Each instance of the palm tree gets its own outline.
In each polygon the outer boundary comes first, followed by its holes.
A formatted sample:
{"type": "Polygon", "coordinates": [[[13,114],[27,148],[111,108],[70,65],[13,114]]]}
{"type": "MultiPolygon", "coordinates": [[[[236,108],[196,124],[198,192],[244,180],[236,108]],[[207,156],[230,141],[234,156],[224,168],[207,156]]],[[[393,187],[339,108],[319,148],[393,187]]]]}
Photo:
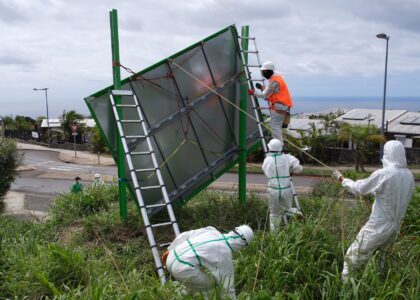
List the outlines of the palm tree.
{"type": "Polygon", "coordinates": [[[74,110],[69,111],[67,112],[64,110],[61,117],[62,121],[62,128],[64,133],[65,139],[65,140],[69,140],[72,132],[70,126],[80,120],[84,119],[84,117],[82,114],[78,113],[74,110]]]}
{"type": "Polygon", "coordinates": [[[359,169],[363,172],[365,172],[364,165],[369,154],[375,153],[375,144],[377,144],[385,142],[385,138],[381,135],[379,130],[376,126],[372,125],[368,126],[357,125],[343,124],[340,129],[338,136],[339,141],[351,141],[354,147],[355,170],[359,173],[359,169]]]}

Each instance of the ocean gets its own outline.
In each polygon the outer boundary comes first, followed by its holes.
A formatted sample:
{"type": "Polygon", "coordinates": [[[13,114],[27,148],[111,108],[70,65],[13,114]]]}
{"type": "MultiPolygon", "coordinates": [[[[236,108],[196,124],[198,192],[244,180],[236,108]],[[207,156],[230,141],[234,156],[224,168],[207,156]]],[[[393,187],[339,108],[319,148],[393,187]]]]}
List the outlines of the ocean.
{"type": "MultiPolygon", "coordinates": [[[[293,97],[294,106],[292,112],[294,114],[302,112],[316,112],[330,108],[346,108],[348,109],[359,108],[382,109],[382,105],[383,97],[330,97],[332,96],[324,97],[297,97],[293,97]]],[[[399,109],[413,111],[420,111],[420,97],[392,97],[386,97],[386,109],[399,109]]]]}

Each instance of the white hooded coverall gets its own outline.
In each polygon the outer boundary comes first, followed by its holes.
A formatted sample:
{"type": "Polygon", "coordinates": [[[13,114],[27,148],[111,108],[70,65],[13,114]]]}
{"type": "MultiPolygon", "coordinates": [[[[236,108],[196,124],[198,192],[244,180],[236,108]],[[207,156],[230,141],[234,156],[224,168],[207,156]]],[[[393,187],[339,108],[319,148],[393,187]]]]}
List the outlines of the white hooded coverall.
{"type": "Polygon", "coordinates": [[[302,167],[300,164],[299,160],[292,155],[279,152],[270,152],[265,159],[263,163],[262,169],[268,180],[268,193],[269,199],[270,221],[270,230],[275,230],[276,226],[280,225],[282,217],[284,213],[292,209],[293,193],[291,185],[290,169],[294,173],[298,173],[302,172],[302,167]]]}
{"type": "MultiPolygon", "coordinates": [[[[343,179],[342,186],[347,188],[351,193],[365,195],[373,193],[375,196],[371,214],[367,223],[362,227],[355,240],[346,253],[342,276],[343,279],[347,278],[349,273],[349,266],[356,268],[369,260],[376,250],[380,250],[384,251],[394,242],[398,235],[401,221],[404,216],[413,193],[414,189],[414,179],[412,174],[407,168],[404,145],[398,141],[389,141],[384,145],[383,168],[372,173],[367,179],[359,180],[355,182],[350,179],[343,179]]],[[[381,258],[383,263],[383,254],[381,258]]]]}
{"type": "Polygon", "coordinates": [[[226,234],[223,234],[213,227],[210,226],[205,228],[184,232],[177,237],[168,248],[169,253],[166,263],[167,269],[177,281],[183,283],[189,293],[201,293],[207,298],[208,292],[211,288],[216,286],[222,288],[231,298],[235,299],[234,274],[232,251],[236,251],[241,249],[247,245],[246,239],[234,230],[226,234]]]}

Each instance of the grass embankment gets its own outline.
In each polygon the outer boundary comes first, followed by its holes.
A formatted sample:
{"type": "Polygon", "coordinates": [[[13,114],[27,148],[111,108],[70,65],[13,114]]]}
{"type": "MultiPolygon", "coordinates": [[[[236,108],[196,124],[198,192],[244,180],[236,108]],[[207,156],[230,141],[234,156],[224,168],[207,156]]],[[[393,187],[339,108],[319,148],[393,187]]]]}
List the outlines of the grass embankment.
{"type": "MultiPolygon", "coordinates": [[[[235,255],[236,288],[240,299],[300,299],[333,299],[337,298],[366,299],[373,297],[415,299],[420,291],[420,246],[418,240],[420,229],[419,207],[420,201],[420,191],[419,187],[408,210],[399,239],[389,251],[386,274],[377,274],[374,259],[345,285],[340,282],[339,275],[343,259],[343,254],[368,216],[370,205],[369,200],[360,200],[354,208],[343,206],[338,197],[339,187],[331,182],[315,188],[313,194],[301,200],[306,220],[293,223],[288,227],[273,234],[263,232],[267,212],[265,201],[250,196],[247,207],[239,206],[236,198],[217,193],[202,193],[194,200],[175,210],[183,230],[211,225],[228,230],[242,223],[249,223],[256,231],[256,237],[248,247],[235,255]]],[[[86,191],[80,195],[63,195],[57,199],[50,220],[44,224],[31,224],[0,215],[0,298],[35,299],[43,298],[76,299],[177,299],[192,298],[184,295],[180,286],[171,281],[162,288],[155,274],[151,256],[137,210],[131,202],[128,220],[123,224],[118,217],[117,187],[105,187],[86,191]]]]}

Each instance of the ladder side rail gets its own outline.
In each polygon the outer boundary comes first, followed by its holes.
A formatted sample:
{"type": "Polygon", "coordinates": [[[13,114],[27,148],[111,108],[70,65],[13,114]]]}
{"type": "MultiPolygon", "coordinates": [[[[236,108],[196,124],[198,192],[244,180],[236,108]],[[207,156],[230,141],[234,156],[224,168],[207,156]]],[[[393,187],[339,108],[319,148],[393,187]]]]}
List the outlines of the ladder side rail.
{"type": "Polygon", "coordinates": [[[138,182],[136,173],[133,165],[128,147],[124,136],[124,132],[120,120],[113,96],[111,93],[110,97],[114,115],[116,119],[117,125],[121,138],[128,166],[129,166],[132,180],[136,195],[137,200],[146,230],[147,235],[149,243],[154,258],[156,269],[163,285],[166,281],[166,280],[162,264],[153,232],[147,212],[143,198],[141,194],[140,189],[138,182]]]}
{"type": "Polygon", "coordinates": [[[137,107],[137,111],[139,115],[140,120],[142,120],[142,126],[145,136],[146,134],[146,139],[154,166],[156,170],[155,170],[162,193],[172,225],[175,236],[178,236],[180,233],[179,227],[173,210],[171,202],[170,202],[166,187],[164,183],[160,168],[159,167],[156,156],[153,149],[146,124],[144,121],[143,113],[141,111],[137,98],[134,94],[134,100],[137,107]]]}
{"type": "MultiPolygon", "coordinates": [[[[260,118],[257,108],[256,98],[257,97],[253,96],[251,97],[255,116],[258,121],[258,124],[257,124],[260,136],[263,146],[264,153],[268,153],[267,143],[266,145],[265,137],[262,126],[262,122],[260,118]]],[[[243,63],[245,62],[244,55],[243,51],[240,51],[241,55],[242,64],[243,64],[245,70],[245,74],[248,80],[247,79],[248,84],[248,88],[251,89],[253,88],[252,84],[250,80],[251,79],[250,74],[248,67],[243,63]]]]}
{"type": "Polygon", "coordinates": [[[301,211],[301,209],[298,199],[298,195],[295,189],[292,178],[291,179],[290,181],[293,195],[293,196],[296,208],[300,211],[301,211]]]}

